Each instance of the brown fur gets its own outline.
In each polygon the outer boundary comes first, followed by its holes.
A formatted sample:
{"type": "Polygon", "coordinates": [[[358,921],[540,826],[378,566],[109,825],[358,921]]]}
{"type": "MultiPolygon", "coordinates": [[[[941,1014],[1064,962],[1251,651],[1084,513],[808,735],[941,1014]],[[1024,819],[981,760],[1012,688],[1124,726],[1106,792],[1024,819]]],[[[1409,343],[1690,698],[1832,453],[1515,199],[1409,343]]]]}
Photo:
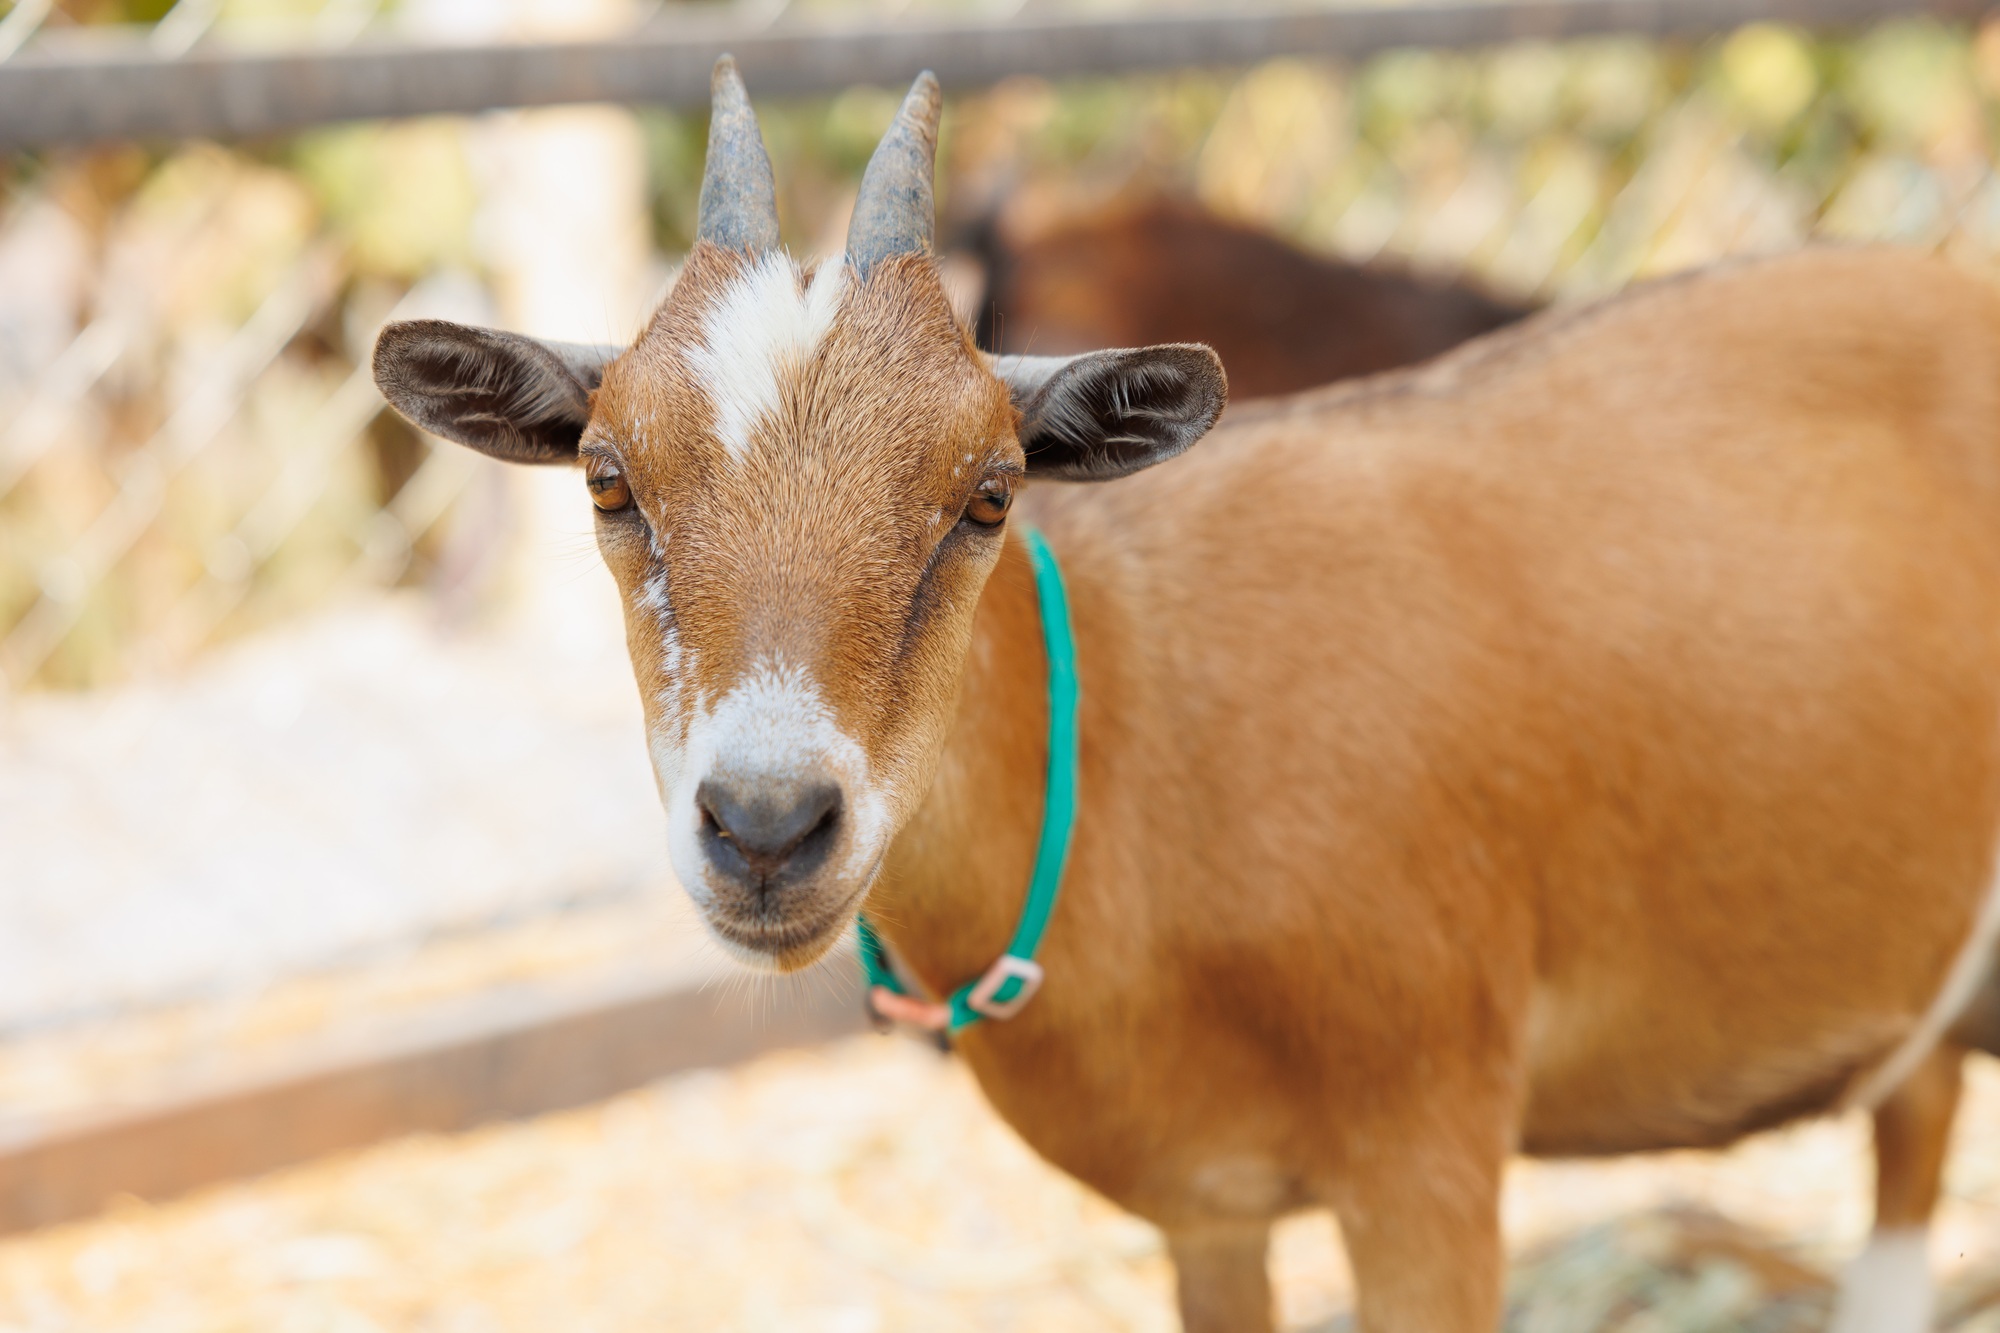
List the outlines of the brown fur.
{"type": "Polygon", "coordinates": [[[1945,1044],[1934,1051],[1912,1077],[1874,1113],[1878,1187],[1876,1225],[1879,1229],[1926,1226],[1940,1197],[1947,1149],[1961,1091],[1964,1049],[1945,1044]]]}
{"type": "Polygon", "coordinates": [[[1019,238],[1003,217],[986,222],[977,239],[987,289],[979,326],[982,345],[997,352],[1048,355],[1173,342],[1199,342],[1214,347],[1230,371],[1232,395],[1239,399],[1285,394],[1416,363],[1525,316],[1529,312],[1462,285],[1425,281],[1385,268],[1355,266],[1299,251],[1274,236],[1221,219],[1189,203],[1153,198],[1074,217],[1019,238]]]}
{"type": "MultiPolygon", "coordinates": [[[[654,562],[633,534],[611,529],[605,555],[629,593],[656,564],[665,568],[679,631],[699,662],[685,705],[715,700],[759,654],[782,650],[812,663],[844,726],[890,767],[916,759],[904,730],[912,715],[896,706],[907,697],[935,697],[951,687],[953,643],[935,644],[903,615],[925,599],[976,598],[976,588],[955,565],[933,571],[935,588],[920,588],[941,510],[956,517],[976,476],[940,467],[933,441],[948,440],[1020,469],[1006,394],[981,367],[947,309],[928,262],[891,260],[876,280],[859,289],[813,364],[797,380],[785,423],[738,465],[723,461],[704,395],[689,377],[683,352],[699,335],[699,320],[746,264],[740,255],[703,246],[640,343],[607,372],[583,448],[616,448],[657,531],[671,533],[665,560],[654,562]],[[856,382],[896,386],[894,393],[855,394],[856,382]]],[[[657,656],[655,625],[642,614],[632,621],[634,656],[657,656]]]]}
{"type": "MultiPolygon", "coordinates": [[[[1499,1180],[1509,1152],[1615,1152],[1711,1143],[1830,1104],[1915,1029],[1964,943],[1991,881],[2000,801],[2000,302],[1941,261],[1872,250],[1811,253],[1651,286],[1579,315],[1541,318],[1421,369],[1234,413],[1188,458],[1115,484],[1031,490],[1016,513],[1043,528],[1069,579],[1083,693],[1081,805],[1064,893],[1041,953],[1049,980],[1018,1017],[968,1030],[961,1048],[997,1108],[1039,1152],[1169,1233],[1190,1328],[1268,1328],[1262,1242],[1274,1216],[1319,1201],[1340,1217],[1369,1333],[1492,1329],[1500,1296],[1499,1180]]],[[[853,296],[741,461],[728,459],[687,351],[744,259],[704,246],[645,339],[605,373],[581,447],[626,467],[637,510],[600,521],[601,546],[626,595],[635,666],[654,732],[673,735],[777,656],[809,672],[881,787],[895,834],[878,877],[825,875],[774,903],[721,896],[706,905],[717,930],[791,968],[821,956],[860,903],[935,994],[979,975],[1010,937],[1040,826],[1047,708],[1035,593],[1018,539],[951,525],[978,480],[1023,468],[1006,394],[950,315],[928,258],[887,260],[853,296]]],[[[1920,1208],[1947,1092],[1927,1073],[1922,1108],[1886,1107],[1885,1166],[1920,1208]]]]}
{"type": "MultiPolygon", "coordinates": [[[[1883,251],[1821,252],[1651,287],[1581,316],[1540,321],[1419,372],[1238,414],[1183,462],[1106,488],[1032,497],[1073,584],[1084,693],[1083,805],[1065,897],[1043,951],[1050,982],[1020,1018],[969,1032],[963,1049],[998,1108],[1051,1159],[1178,1235],[1255,1225],[1308,1198],[1332,1203],[1348,1232],[1367,1329],[1490,1329],[1498,1306],[1497,1187],[1507,1151],[1602,1152],[1724,1142],[1746,1128],[1822,1107],[1906,1033],[1935,995],[1990,882],[2000,790],[2000,308],[1946,264],[1883,251]]],[[[890,939],[937,990],[976,974],[1006,941],[1035,840],[1044,714],[1028,584],[1011,549],[983,597],[955,731],[936,781],[870,900],[890,939]]],[[[1265,1315],[1241,1308],[1204,1326],[1247,1327],[1265,1315]]]]}

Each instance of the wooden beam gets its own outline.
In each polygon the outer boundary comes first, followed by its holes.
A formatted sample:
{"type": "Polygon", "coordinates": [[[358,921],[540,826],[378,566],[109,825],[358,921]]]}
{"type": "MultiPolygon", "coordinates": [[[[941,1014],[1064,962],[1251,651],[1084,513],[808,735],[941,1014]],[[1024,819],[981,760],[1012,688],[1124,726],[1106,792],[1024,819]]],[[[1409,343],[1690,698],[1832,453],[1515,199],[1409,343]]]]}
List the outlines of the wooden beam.
{"type": "Polygon", "coordinates": [[[866,1030],[858,997],[819,990],[729,988],[683,972],[672,976],[629,976],[558,988],[522,987],[480,996],[292,1060],[286,1068],[196,1089],[113,1114],[13,1126],[0,1137],[0,1233],[87,1217],[121,1194],[154,1200],[416,1131],[438,1132],[587,1104],[682,1070],[733,1063],[775,1049],[818,1042],[866,1030]]]}
{"type": "Polygon", "coordinates": [[[1967,17],[1984,12],[1984,0],[1420,0],[1381,7],[988,20],[923,18],[867,23],[786,23],[765,28],[673,10],[633,34],[614,39],[546,44],[419,45],[370,39],[342,49],[238,50],[210,43],[178,57],[162,56],[130,30],[73,29],[47,35],[0,66],[0,148],[27,148],[110,140],[255,137],[330,122],[587,102],[703,107],[711,64],[724,51],[736,54],[754,95],[773,98],[824,94],[857,84],[901,85],[922,68],[934,68],[948,88],[976,88],[1016,74],[1064,76],[1196,66],[1239,66],[1279,55],[1360,56],[1404,46],[1457,47],[1613,33],[1699,37],[1765,19],[1836,28],[1901,14],[1967,17]]]}

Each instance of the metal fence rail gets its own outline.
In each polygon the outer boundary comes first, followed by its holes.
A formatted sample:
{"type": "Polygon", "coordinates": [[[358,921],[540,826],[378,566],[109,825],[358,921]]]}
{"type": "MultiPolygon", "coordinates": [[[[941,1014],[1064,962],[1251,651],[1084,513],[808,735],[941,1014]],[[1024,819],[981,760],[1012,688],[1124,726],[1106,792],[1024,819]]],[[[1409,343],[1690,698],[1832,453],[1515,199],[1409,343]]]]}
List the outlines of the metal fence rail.
{"type": "Polygon", "coordinates": [[[1613,33],[1682,38],[1708,36],[1761,20],[1835,27],[1898,15],[1977,16],[1985,0],[1512,0],[1508,3],[1419,0],[1391,7],[1059,18],[959,19],[908,18],[874,23],[768,23],[687,10],[671,11],[618,39],[533,45],[514,43],[442,46],[366,40],[343,49],[248,52],[198,47],[178,53],[147,34],[81,32],[28,47],[0,67],[0,147],[30,147],[136,138],[245,137],[356,118],[409,116],[596,101],[695,108],[706,104],[710,68],[721,53],[733,51],[760,97],[826,94],[858,84],[899,83],[928,66],[952,89],[974,88],[1023,74],[1051,77],[1255,63],[1279,56],[1363,57],[1397,47],[1458,48],[1613,33]]]}

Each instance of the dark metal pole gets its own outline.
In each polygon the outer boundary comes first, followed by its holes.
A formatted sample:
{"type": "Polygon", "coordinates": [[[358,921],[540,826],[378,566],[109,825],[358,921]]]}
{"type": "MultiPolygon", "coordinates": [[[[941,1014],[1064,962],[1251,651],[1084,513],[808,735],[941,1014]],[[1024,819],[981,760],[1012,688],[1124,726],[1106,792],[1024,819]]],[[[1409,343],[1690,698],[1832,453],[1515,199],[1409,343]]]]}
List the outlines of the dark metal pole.
{"type": "Polygon", "coordinates": [[[1016,74],[1058,76],[1251,63],[1278,55],[1360,56],[1400,46],[1458,47],[1607,33],[1697,36],[1767,19],[1834,27],[1907,13],[1966,17],[1984,11],[1984,0],[1515,0],[1503,3],[1423,0],[1394,7],[1009,20],[916,20],[840,25],[790,23],[762,29],[672,13],[619,39],[546,44],[419,45],[370,40],[337,50],[239,51],[209,45],[179,57],[161,57],[130,32],[56,34],[0,65],[0,147],[17,148],[127,139],[254,136],[335,121],[587,102],[706,106],[709,69],[719,54],[733,51],[757,97],[822,94],[856,84],[902,85],[920,68],[934,68],[947,87],[976,87],[1016,74]]]}

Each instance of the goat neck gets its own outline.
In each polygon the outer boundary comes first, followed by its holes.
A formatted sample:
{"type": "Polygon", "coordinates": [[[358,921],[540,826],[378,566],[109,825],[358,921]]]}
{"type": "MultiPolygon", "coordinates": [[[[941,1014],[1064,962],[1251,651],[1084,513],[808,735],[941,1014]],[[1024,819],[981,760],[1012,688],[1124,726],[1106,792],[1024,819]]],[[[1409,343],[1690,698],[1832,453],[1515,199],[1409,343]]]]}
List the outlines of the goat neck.
{"type": "MultiPolygon", "coordinates": [[[[1021,537],[1011,532],[975,614],[971,646],[952,728],[934,782],[909,824],[894,842],[868,904],[872,921],[931,992],[940,996],[979,974],[1006,947],[1025,898],[1040,828],[1048,755],[1047,657],[1043,647],[1034,578],[1021,537]]],[[[1066,561],[1064,570],[1074,589],[1078,572],[1066,561]]],[[[1061,909],[1051,935],[1061,933],[1061,909]]]]}

